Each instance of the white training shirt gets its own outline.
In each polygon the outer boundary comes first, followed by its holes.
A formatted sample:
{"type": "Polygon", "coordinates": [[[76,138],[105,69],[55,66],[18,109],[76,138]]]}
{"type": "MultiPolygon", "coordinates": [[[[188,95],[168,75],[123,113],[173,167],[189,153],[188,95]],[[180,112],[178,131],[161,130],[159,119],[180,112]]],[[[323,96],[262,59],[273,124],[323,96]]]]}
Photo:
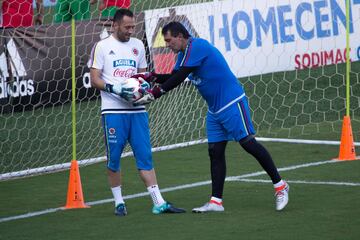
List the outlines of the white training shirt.
{"type": "MultiPolygon", "coordinates": [[[[113,84],[120,83],[137,73],[137,68],[146,68],[147,66],[144,44],[138,39],[132,38],[127,42],[122,42],[110,35],[110,36],[100,41],[93,47],[90,60],[88,64],[88,67],[102,70],[101,78],[108,84],[113,84]]],[[[101,114],[110,113],[126,113],[145,112],[145,106],[134,106],[119,96],[114,94],[103,91],[101,91],[101,114]]]]}

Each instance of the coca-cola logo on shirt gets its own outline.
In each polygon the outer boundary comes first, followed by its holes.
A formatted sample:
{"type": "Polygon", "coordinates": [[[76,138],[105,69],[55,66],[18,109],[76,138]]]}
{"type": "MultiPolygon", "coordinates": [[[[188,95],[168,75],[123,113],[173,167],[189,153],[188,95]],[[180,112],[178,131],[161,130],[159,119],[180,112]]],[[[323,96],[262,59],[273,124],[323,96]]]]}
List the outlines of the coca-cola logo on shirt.
{"type": "Polygon", "coordinates": [[[131,68],[132,69],[126,69],[116,68],[113,73],[113,76],[116,77],[124,77],[129,78],[135,74],[135,69],[131,68]]]}

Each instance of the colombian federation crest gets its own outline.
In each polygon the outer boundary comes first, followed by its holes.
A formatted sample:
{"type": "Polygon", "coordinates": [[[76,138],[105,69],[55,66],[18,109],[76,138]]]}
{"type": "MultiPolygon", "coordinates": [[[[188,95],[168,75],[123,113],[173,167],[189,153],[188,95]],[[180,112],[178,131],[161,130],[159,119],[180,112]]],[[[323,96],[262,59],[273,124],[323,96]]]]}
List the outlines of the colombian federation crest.
{"type": "Polygon", "coordinates": [[[110,128],[109,130],[109,134],[112,135],[114,135],[116,133],[115,128],[110,128]]]}
{"type": "Polygon", "coordinates": [[[136,48],[133,48],[132,51],[134,55],[134,56],[138,56],[139,52],[140,51],[136,48]]]}

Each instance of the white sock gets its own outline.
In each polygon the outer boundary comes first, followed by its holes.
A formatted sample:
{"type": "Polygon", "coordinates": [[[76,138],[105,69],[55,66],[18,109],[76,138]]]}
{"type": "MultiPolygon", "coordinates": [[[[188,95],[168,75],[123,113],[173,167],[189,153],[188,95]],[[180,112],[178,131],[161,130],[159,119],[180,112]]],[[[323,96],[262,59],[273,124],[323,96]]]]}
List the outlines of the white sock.
{"type": "Polygon", "coordinates": [[[123,203],[124,203],[124,201],[122,195],[121,186],[119,186],[111,188],[111,190],[113,194],[115,202],[115,208],[118,204],[123,203]]]}
{"type": "Polygon", "coordinates": [[[147,187],[148,192],[149,192],[152,199],[154,205],[159,206],[165,203],[165,201],[162,196],[159,189],[158,185],[154,185],[147,187]]]}
{"type": "Polygon", "coordinates": [[[278,183],[274,184],[274,186],[275,190],[276,190],[283,186],[285,183],[283,180],[280,180],[278,183]]]}
{"type": "Polygon", "coordinates": [[[210,200],[211,203],[214,203],[218,205],[222,205],[222,199],[221,198],[217,198],[212,196],[210,200]]]}

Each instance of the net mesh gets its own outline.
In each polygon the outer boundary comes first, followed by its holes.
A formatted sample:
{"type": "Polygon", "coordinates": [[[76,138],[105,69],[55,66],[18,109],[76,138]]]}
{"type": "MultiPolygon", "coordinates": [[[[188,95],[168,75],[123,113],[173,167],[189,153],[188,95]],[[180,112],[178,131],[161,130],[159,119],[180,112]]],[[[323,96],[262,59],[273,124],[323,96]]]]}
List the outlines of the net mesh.
{"type": "MultiPolygon", "coordinates": [[[[0,30],[1,50],[0,60],[1,68],[0,165],[0,173],[10,177],[22,176],[23,172],[36,168],[42,168],[41,172],[54,171],[53,165],[69,163],[72,155],[71,100],[71,67],[69,60],[71,50],[70,37],[70,23],[57,24],[51,23],[55,12],[54,7],[45,7],[45,18],[43,26],[0,30]],[[36,97],[36,93],[42,90],[42,94],[36,97]]],[[[239,78],[249,99],[253,121],[258,136],[265,137],[298,138],[332,140],[339,140],[342,120],[346,110],[345,64],[340,63],[311,69],[277,72],[239,78]]],[[[102,34],[109,34],[111,29],[109,23],[100,18],[97,6],[91,6],[91,19],[77,22],[76,43],[77,105],[77,159],[84,160],[105,156],[105,150],[101,125],[99,93],[89,86],[89,70],[85,67],[92,47],[102,34]]],[[[190,81],[184,83],[147,107],[149,113],[152,143],[153,147],[158,147],[197,140],[206,139],[205,121],[207,106],[190,81]]],[[[350,76],[350,115],[352,119],[354,138],[358,141],[360,125],[360,62],[352,62],[350,76]]],[[[204,3],[210,1],[166,1],[144,0],[134,2],[130,8],[137,13],[150,9],[167,8],[182,6],[186,11],[196,13],[194,6],[189,4],[204,3]]],[[[155,47],[158,39],[147,39],[143,31],[138,37],[144,40],[149,47],[148,58],[151,70],[158,71],[159,63],[162,67],[161,71],[169,71],[172,67],[171,62],[161,63],[161,58],[156,62],[154,53],[166,53],[167,49],[155,47]]],[[[233,64],[246,62],[246,56],[233,55],[227,58],[233,64]]],[[[137,24],[142,26],[158,17],[150,13],[137,24]]],[[[185,18],[169,14],[166,19],[185,20],[185,18]]],[[[199,17],[198,21],[208,28],[208,20],[199,17]]],[[[269,49],[265,52],[251,53],[266,58],[269,49]]],[[[344,48],[344,43],[334,43],[336,48],[344,48]]],[[[214,6],[209,12],[222,11],[214,6]]],[[[354,19],[354,25],[359,26],[359,19],[354,19]]],[[[274,60],[268,57],[267,62],[271,63],[274,60]]],[[[125,151],[132,151],[128,146],[125,151]]],[[[253,68],[258,67],[255,61],[253,68]]]]}

